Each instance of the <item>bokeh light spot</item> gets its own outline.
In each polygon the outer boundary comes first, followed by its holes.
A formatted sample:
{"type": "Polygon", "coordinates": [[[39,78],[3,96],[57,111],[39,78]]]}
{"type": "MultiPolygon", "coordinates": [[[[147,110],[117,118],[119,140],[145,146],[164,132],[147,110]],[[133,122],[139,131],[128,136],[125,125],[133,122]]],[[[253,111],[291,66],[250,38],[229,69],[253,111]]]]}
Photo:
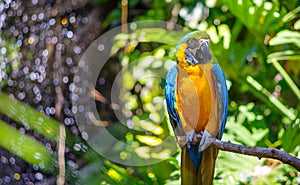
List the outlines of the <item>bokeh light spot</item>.
{"type": "Polygon", "coordinates": [[[33,37],[29,37],[28,41],[28,45],[29,43],[30,45],[34,43],[34,38],[33,37]]]}
{"type": "Polygon", "coordinates": [[[52,129],[49,127],[47,127],[46,130],[47,133],[51,133],[52,129]]]}
{"type": "Polygon", "coordinates": [[[66,25],[68,22],[67,18],[63,18],[61,21],[61,23],[62,25],[66,25]]]}
{"type": "Polygon", "coordinates": [[[73,32],[71,31],[67,31],[66,36],[68,38],[72,38],[73,36],[73,32]]]}
{"type": "Polygon", "coordinates": [[[20,178],[20,174],[19,173],[15,173],[14,175],[14,179],[17,180],[21,179],[20,178]]]}
{"type": "Polygon", "coordinates": [[[73,15],[72,17],[70,17],[69,21],[71,22],[69,23],[73,23],[77,20],[76,19],[73,15]]]}

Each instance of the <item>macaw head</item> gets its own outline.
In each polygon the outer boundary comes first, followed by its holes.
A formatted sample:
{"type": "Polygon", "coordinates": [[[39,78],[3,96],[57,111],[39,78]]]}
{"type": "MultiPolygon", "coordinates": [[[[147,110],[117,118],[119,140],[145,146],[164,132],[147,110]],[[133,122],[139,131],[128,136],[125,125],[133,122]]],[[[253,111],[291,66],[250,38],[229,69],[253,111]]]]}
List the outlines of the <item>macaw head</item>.
{"type": "Polygon", "coordinates": [[[205,64],[211,61],[211,56],[209,46],[209,36],[205,33],[200,31],[196,31],[188,34],[183,37],[179,42],[176,47],[176,56],[178,64],[184,66],[190,65],[205,64]]]}

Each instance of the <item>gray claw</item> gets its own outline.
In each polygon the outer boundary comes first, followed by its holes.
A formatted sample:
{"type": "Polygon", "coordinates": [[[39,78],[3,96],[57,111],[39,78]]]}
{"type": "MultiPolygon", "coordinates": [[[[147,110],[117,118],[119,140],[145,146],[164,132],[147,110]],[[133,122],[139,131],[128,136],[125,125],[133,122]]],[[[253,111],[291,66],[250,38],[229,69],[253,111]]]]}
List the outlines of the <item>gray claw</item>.
{"type": "Polygon", "coordinates": [[[198,151],[200,152],[204,150],[212,143],[212,139],[211,139],[212,137],[208,131],[206,130],[205,130],[201,132],[202,136],[202,138],[200,142],[198,147],[198,151]]]}
{"type": "Polygon", "coordinates": [[[187,147],[190,148],[190,145],[193,140],[193,138],[195,134],[195,132],[193,131],[189,131],[185,133],[186,137],[187,147]]]}

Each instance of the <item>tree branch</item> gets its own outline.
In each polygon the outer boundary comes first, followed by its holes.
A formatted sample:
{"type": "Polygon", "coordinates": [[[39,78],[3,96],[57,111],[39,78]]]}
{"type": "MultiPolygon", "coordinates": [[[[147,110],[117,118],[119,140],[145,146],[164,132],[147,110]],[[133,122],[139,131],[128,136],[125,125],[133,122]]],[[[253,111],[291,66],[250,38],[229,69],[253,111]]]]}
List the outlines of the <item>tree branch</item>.
{"type": "MultiPolygon", "coordinates": [[[[264,158],[269,158],[276,159],[282,162],[290,165],[294,167],[299,171],[300,171],[300,159],[293,156],[286,152],[285,151],[274,148],[265,148],[254,146],[255,147],[249,146],[240,145],[238,144],[234,144],[229,141],[227,142],[222,141],[218,139],[211,137],[209,141],[213,147],[222,150],[246,155],[255,156],[259,158],[259,159],[264,158]]],[[[177,140],[180,146],[184,146],[186,143],[186,136],[177,136],[177,140]]],[[[199,144],[200,141],[202,137],[200,134],[196,134],[193,139],[192,143],[190,144],[199,144]]]]}

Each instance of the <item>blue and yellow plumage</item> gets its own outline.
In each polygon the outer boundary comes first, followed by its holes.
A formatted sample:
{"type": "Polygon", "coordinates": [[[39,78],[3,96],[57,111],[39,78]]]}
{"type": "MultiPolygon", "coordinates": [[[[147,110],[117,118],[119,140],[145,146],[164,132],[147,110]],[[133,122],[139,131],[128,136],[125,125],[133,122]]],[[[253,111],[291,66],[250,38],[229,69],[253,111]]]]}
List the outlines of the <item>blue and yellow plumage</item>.
{"type": "Polygon", "coordinates": [[[183,185],[192,184],[207,185],[212,184],[214,172],[215,162],[217,156],[218,150],[210,146],[206,139],[208,137],[214,137],[221,139],[225,127],[228,101],[228,95],[225,77],[220,67],[214,61],[210,52],[209,45],[209,39],[208,35],[202,32],[197,31],[188,34],[179,41],[176,48],[176,56],[177,66],[172,67],[168,72],[166,80],[165,93],[168,113],[172,127],[176,136],[186,136],[188,145],[183,146],[182,151],[181,180],[183,185]],[[194,134],[204,134],[199,146],[190,144],[194,134]]]}

